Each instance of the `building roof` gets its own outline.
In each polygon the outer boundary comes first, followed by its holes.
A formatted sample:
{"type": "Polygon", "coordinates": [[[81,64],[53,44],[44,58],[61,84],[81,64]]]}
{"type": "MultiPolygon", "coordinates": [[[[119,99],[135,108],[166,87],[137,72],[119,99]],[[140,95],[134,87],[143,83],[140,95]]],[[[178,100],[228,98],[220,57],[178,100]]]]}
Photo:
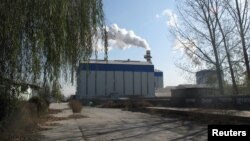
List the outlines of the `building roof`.
{"type": "Polygon", "coordinates": [[[161,70],[155,69],[154,68],[154,72],[163,72],[161,70]]]}
{"type": "Polygon", "coordinates": [[[83,61],[79,63],[82,64],[88,64],[86,63],[93,64],[118,64],[133,65],[154,65],[150,63],[145,61],[138,61],[127,59],[129,60],[107,60],[109,61],[101,60],[97,60],[83,61]]]}
{"type": "Polygon", "coordinates": [[[154,76],[161,77],[163,77],[163,72],[157,69],[154,69],[154,76]]]}
{"type": "Polygon", "coordinates": [[[208,69],[204,69],[206,70],[201,70],[196,72],[196,74],[200,74],[209,73],[216,73],[216,70],[208,69]]]}
{"type": "Polygon", "coordinates": [[[20,86],[29,86],[33,89],[38,89],[42,88],[38,85],[27,83],[22,81],[18,81],[12,80],[8,78],[6,78],[0,77],[1,82],[0,80],[0,82],[1,86],[0,84],[1,87],[5,87],[7,83],[8,84],[20,86]]]}
{"type": "Polygon", "coordinates": [[[79,66],[78,71],[82,70],[91,71],[125,71],[142,72],[154,72],[154,65],[150,63],[146,62],[137,61],[125,60],[111,60],[107,61],[103,60],[91,60],[88,62],[80,62],[79,66]]]}

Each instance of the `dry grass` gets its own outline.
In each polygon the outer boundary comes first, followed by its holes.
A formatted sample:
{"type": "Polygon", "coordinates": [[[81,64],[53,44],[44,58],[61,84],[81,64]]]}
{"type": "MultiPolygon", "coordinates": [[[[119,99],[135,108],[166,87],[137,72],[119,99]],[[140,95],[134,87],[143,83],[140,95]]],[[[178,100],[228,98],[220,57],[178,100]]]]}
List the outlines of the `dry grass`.
{"type": "Polygon", "coordinates": [[[20,141],[33,140],[37,140],[38,134],[36,134],[36,132],[41,130],[40,129],[38,122],[38,117],[34,115],[34,109],[31,109],[32,106],[33,108],[32,104],[24,104],[26,105],[21,105],[21,107],[10,116],[6,117],[1,123],[2,126],[0,128],[1,128],[0,137],[1,141],[9,141],[16,140],[20,141]]]}
{"type": "Polygon", "coordinates": [[[61,112],[65,109],[49,109],[48,112],[48,114],[56,114],[61,112]]]}
{"type": "Polygon", "coordinates": [[[74,118],[75,119],[87,118],[89,117],[79,114],[74,114],[67,117],[70,119],[74,118]]]}
{"type": "MultiPolygon", "coordinates": [[[[22,103],[17,111],[12,115],[6,118],[2,121],[1,120],[0,129],[0,140],[3,141],[37,141],[39,140],[43,137],[37,133],[45,130],[49,130],[48,126],[57,126],[61,124],[56,123],[52,122],[69,119],[68,118],[67,116],[66,118],[60,117],[56,117],[51,115],[45,114],[40,116],[36,116],[38,115],[34,104],[32,103],[22,103]]],[[[55,114],[61,112],[62,112],[62,110],[52,109],[47,110],[50,112],[47,112],[51,114],[55,114]]]]}

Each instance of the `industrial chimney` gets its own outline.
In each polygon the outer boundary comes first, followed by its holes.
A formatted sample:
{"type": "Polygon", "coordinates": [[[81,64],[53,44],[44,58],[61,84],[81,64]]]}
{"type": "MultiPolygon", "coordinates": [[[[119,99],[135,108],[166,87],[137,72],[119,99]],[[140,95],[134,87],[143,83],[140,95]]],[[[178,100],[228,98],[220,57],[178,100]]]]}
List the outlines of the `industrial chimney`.
{"type": "Polygon", "coordinates": [[[144,58],[148,61],[146,62],[152,63],[151,60],[152,57],[151,56],[150,50],[146,50],[146,55],[144,55],[144,58]]]}

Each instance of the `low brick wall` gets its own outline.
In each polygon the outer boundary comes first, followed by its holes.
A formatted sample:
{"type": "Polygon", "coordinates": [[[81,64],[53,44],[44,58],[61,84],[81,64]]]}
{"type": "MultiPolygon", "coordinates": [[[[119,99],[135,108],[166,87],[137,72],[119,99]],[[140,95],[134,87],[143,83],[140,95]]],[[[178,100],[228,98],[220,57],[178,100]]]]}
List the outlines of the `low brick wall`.
{"type": "Polygon", "coordinates": [[[220,96],[218,92],[218,89],[204,88],[185,88],[181,89],[175,89],[171,90],[172,94],[171,101],[171,106],[178,107],[199,107],[218,108],[239,109],[250,109],[250,95],[244,95],[224,96],[220,96]]]}
{"type": "Polygon", "coordinates": [[[181,89],[176,89],[172,90],[172,97],[158,97],[150,98],[136,97],[125,99],[100,98],[84,99],[81,100],[83,104],[88,105],[91,103],[93,105],[99,105],[107,102],[112,101],[116,103],[123,103],[127,101],[141,101],[143,100],[148,102],[154,105],[154,106],[163,107],[195,107],[214,108],[233,109],[250,110],[250,95],[225,96],[218,96],[218,89],[204,88],[185,88],[181,89]]]}

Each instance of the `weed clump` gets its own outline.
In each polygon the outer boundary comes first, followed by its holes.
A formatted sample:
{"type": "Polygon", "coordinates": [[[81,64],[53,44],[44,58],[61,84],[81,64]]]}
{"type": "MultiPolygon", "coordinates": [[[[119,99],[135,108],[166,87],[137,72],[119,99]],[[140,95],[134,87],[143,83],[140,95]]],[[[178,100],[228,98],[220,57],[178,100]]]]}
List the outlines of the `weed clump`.
{"type": "Polygon", "coordinates": [[[49,104],[48,106],[48,104],[43,98],[36,96],[37,97],[32,97],[29,101],[29,103],[33,103],[36,107],[38,116],[46,114],[48,111],[49,104]]]}
{"type": "Polygon", "coordinates": [[[80,113],[82,109],[82,105],[81,102],[80,102],[77,100],[70,100],[69,102],[69,106],[72,110],[73,113],[80,113]]]}

